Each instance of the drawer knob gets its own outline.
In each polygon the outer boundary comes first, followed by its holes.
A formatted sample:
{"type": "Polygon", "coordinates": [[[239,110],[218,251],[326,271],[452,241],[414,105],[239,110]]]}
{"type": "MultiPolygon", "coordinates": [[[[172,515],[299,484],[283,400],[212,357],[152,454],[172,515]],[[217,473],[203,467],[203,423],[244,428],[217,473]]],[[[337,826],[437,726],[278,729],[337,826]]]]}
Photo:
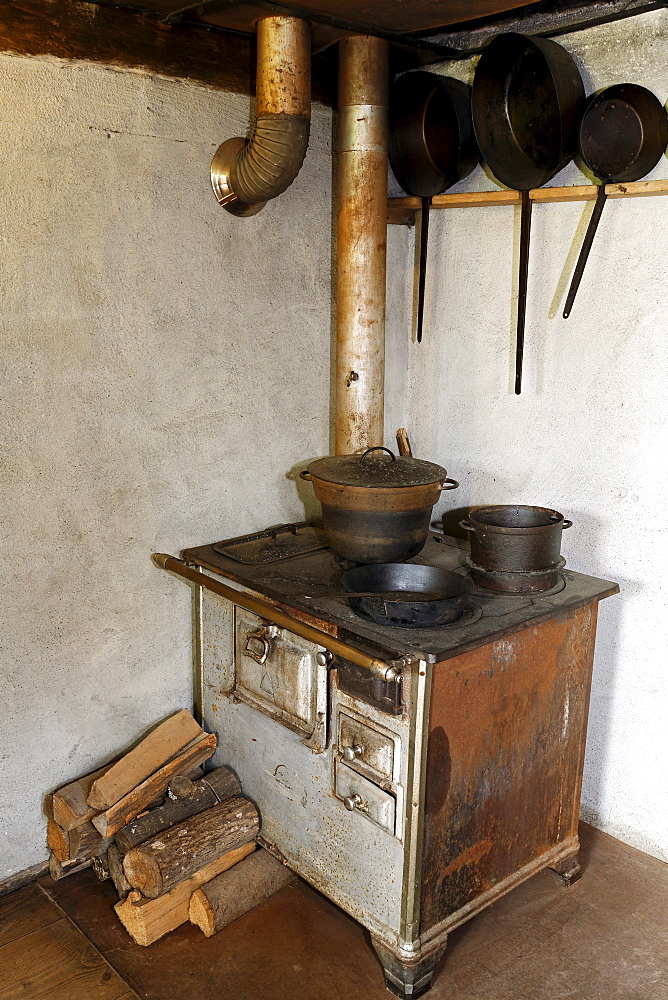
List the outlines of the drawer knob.
{"type": "Polygon", "coordinates": [[[345,808],[349,811],[359,810],[364,811],[367,807],[362,797],[358,792],[353,795],[344,797],[343,801],[345,808]]]}
{"type": "Polygon", "coordinates": [[[353,744],[355,745],[345,747],[343,750],[343,755],[346,760],[352,761],[363,756],[364,751],[364,747],[358,744],[353,744]]]}

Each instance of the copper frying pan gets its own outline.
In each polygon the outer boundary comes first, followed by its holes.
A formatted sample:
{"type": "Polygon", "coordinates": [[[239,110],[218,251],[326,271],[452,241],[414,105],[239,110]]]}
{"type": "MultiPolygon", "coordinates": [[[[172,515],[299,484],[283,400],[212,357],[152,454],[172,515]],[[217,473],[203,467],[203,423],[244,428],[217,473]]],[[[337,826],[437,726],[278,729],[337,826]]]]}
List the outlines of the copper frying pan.
{"type": "Polygon", "coordinates": [[[479,153],[473,130],[470,107],[471,88],[457,80],[422,71],[405,73],[395,81],[390,94],[390,133],[389,156],[393,172],[406,193],[422,198],[420,229],[420,262],[418,288],[417,341],[421,343],[422,335],[430,200],[472,172],[479,159],[479,153]]]}
{"type": "Polygon", "coordinates": [[[659,161],[668,144],[668,117],[664,108],[652,92],[641,86],[627,83],[608,87],[590,98],[585,108],[579,130],[579,150],[583,161],[600,180],[595,204],[571,283],[563,313],[565,320],[570,314],[606,200],[606,184],[637,181],[651,171],[659,161]]]}
{"type": "Polygon", "coordinates": [[[484,159],[496,178],[505,185],[522,192],[515,393],[521,392],[531,215],[530,189],[543,185],[565,166],[576,152],[578,123],[585,100],[584,88],[578,68],[568,52],[552,40],[532,37],[513,32],[496,36],[484,49],[477,67],[473,83],[472,106],[475,133],[484,159]]]}

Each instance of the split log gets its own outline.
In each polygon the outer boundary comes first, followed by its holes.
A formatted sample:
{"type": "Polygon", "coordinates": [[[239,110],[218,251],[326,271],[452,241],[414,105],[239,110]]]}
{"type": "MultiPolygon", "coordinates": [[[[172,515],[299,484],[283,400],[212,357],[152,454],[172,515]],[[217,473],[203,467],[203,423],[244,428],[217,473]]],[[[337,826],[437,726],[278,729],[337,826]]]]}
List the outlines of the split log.
{"type": "Polygon", "coordinates": [[[240,783],[232,771],[225,767],[219,767],[197,781],[190,781],[187,777],[177,776],[172,779],[163,805],[134,819],[116,834],[116,842],[123,852],[127,852],[156,834],[168,829],[185,819],[212,807],[226,799],[241,793],[240,783]]]}
{"type": "Polygon", "coordinates": [[[56,857],[61,862],[76,860],[85,860],[104,853],[108,846],[109,841],[101,836],[92,823],[86,823],[69,831],[64,831],[53,819],[48,819],[47,832],[47,844],[56,857]]]}
{"type": "Polygon", "coordinates": [[[51,809],[53,818],[64,831],[69,831],[92,820],[97,811],[85,801],[94,782],[105,774],[112,765],[107,763],[105,766],[66,785],[56,791],[52,796],[51,809]]]}
{"type": "Polygon", "coordinates": [[[232,869],[218,876],[194,892],[190,901],[189,916],[190,922],[198,926],[208,938],[298,878],[294,873],[265,850],[259,850],[232,869]]]}
{"type": "Polygon", "coordinates": [[[111,878],[106,852],[102,855],[92,858],[92,868],[98,880],[103,881],[107,880],[111,878]]]}
{"type": "Polygon", "coordinates": [[[155,898],[169,891],[178,883],[225,853],[252,840],[259,831],[259,814],[253,803],[242,797],[233,797],[172,827],[129,851],[123,861],[124,872],[129,882],[146,897],[155,898]]]}
{"type": "Polygon", "coordinates": [[[61,828],[52,818],[47,818],[47,845],[50,850],[59,861],[63,862],[71,860],[69,845],[68,833],[61,828]]]}
{"type": "Polygon", "coordinates": [[[251,842],[226,853],[174,887],[171,891],[156,899],[145,899],[137,890],[130,892],[127,898],[116,904],[115,911],[123,925],[136,943],[143,946],[148,946],[189,919],[189,904],[192,893],[202,885],[247,857],[255,848],[255,843],[251,842]]]}
{"type": "Polygon", "coordinates": [[[82,861],[77,859],[65,862],[60,862],[52,852],[49,859],[49,869],[51,877],[56,881],[82,870],[91,866],[91,860],[85,860],[82,861]]]}
{"type": "Polygon", "coordinates": [[[110,837],[125,826],[133,819],[145,810],[150,803],[165,792],[172,778],[177,774],[187,774],[196,765],[203,763],[215,752],[217,741],[215,734],[204,733],[186,746],[179,754],[104,812],[100,813],[94,817],[93,822],[97,830],[105,837],[110,837]]]}
{"type": "Polygon", "coordinates": [[[124,899],[132,888],[126,878],[122,866],[123,855],[116,844],[112,842],[109,847],[107,854],[107,860],[110,875],[120,899],[124,899]]]}
{"type": "Polygon", "coordinates": [[[184,709],[160,724],[137,745],[93,782],[87,798],[88,805],[98,811],[104,811],[116,803],[171,759],[204,732],[188,710],[184,709]]]}

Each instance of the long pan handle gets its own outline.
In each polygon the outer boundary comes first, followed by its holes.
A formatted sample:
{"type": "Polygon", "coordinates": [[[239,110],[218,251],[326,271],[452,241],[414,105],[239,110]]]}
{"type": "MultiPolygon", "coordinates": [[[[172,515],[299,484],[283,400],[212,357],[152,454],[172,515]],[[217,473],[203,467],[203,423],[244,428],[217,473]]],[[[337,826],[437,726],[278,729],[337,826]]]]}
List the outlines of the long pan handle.
{"type": "Polygon", "coordinates": [[[563,313],[564,320],[569,317],[584,271],[589,254],[606,200],[606,186],[603,180],[598,189],[594,209],[588,226],[567,297],[563,313]]]}
{"type": "Polygon", "coordinates": [[[417,342],[421,344],[422,338],[426,271],[428,236],[429,220],[431,201],[431,197],[422,197],[421,202],[420,235],[420,245],[417,312],[417,342]]]}
{"type": "Polygon", "coordinates": [[[531,219],[532,204],[528,191],[522,191],[519,272],[518,307],[517,322],[515,388],[515,394],[521,394],[526,309],[531,219]]]}

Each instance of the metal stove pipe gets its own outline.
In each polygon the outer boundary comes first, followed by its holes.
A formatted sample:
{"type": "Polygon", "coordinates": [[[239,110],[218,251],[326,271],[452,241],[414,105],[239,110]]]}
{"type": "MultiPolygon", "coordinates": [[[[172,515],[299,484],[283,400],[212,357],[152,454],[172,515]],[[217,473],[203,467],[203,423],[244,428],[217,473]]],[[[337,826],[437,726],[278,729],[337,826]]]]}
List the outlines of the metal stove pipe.
{"type": "Polygon", "coordinates": [[[337,267],[336,298],[336,383],[335,454],[350,454],[369,447],[384,444],[384,379],[386,267],[388,106],[389,74],[389,42],[368,36],[352,36],[339,42],[339,101],[337,267]]]}
{"type": "Polygon", "coordinates": [[[267,202],[287,189],[298,174],[304,159],[309,139],[311,108],[311,51],[309,23],[300,18],[285,16],[270,16],[257,21],[257,36],[256,124],[250,139],[230,138],[218,148],[211,165],[211,179],[214,192],[220,204],[233,214],[242,217],[256,214],[267,202]]]}

